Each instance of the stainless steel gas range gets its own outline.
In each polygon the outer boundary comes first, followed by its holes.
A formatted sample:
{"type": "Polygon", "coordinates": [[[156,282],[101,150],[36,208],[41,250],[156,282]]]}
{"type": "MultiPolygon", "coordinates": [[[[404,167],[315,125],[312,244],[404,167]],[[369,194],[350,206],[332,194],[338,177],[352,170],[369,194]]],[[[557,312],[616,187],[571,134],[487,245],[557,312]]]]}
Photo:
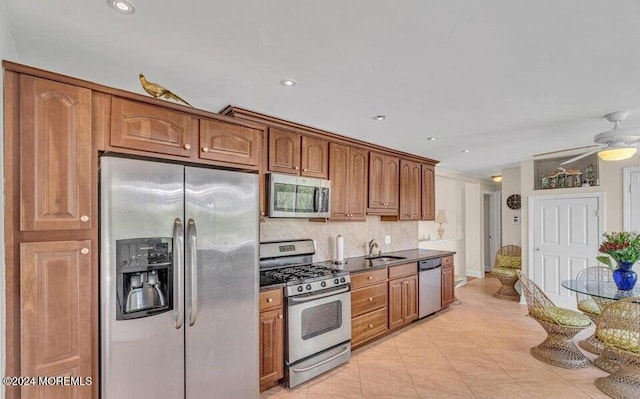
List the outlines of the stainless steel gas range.
{"type": "Polygon", "coordinates": [[[264,242],[260,244],[260,285],[285,284],[286,307],[285,312],[285,384],[291,388],[348,361],[351,357],[351,311],[350,278],[349,273],[312,264],[312,256],[315,252],[313,241],[309,239],[299,240],[264,242]]]}

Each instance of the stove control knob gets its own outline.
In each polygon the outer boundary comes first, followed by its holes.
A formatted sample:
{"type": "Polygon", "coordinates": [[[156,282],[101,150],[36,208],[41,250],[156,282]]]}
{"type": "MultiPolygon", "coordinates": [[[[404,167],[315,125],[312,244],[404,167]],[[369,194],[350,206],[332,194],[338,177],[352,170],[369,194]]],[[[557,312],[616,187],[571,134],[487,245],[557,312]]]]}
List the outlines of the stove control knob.
{"type": "Polygon", "coordinates": [[[334,281],[334,284],[339,284],[339,282],[340,282],[338,278],[337,277],[334,281]]]}
{"type": "Polygon", "coordinates": [[[311,285],[309,284],[307,284],[305,288],[307,289],[305,290],[311,290],[311,285]]]}
{"type": "Polygon", "coordinates": [[[303,291],[303,287],[302,286],[298,286],[297,289],[298,292],[302,292],[303,291]]]}
{"type": "Polygon", "coordinates": [[[341,283],[345,283],[346,281],[345,277],[342,277],[340,280],[341,283]]]}
{"type": "Polygon", "coordinates": [[[322,287],[326,287],[326,282],[324,281],[322,281],[321,284],[322,287]]]}

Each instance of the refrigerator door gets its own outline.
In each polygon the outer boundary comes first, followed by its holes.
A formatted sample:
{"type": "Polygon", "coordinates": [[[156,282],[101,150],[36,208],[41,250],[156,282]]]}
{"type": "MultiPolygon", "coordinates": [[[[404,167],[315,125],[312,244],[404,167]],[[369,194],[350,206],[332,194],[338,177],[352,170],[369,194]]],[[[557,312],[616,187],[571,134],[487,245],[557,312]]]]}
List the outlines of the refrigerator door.
{"type": "Polygon", "coordinates": [[[185,254],[185,291],[186,399],[221,398],[259,398],[258,352],[258,176],[245,173],[186,167],[185,172],[185,217],[186,221],[185,254]]]}
{"type": "MultiPolygon", "coordinates": [[[[178,275],[181,252],[180,244],[183,239],[178,222],[184,217],[184,166],[104,156],[101,159],[101,257],[100,261],[101,341],[101,397],[105,399],[126,398],[146,399],[167,398],[177,399],[184,398],[184,327],[180,327],[180,295],[182,278],[178,275]],[[171,300],[171,307],[162,312],[138,318],[117,320],[117,307],[122,305],[123,298],[117,298],[117,287],[119,278],[116,272],[117,257],[133,277],[129,281],[129,286],[141,286],[141,280],[152,274],[151,284],[155,283],[159,271],[143,274],[135,274],[142,262],[124,260],[142,256],[152,258],[148,252],[150,247],[139,242],[162,242],[162,249],[173,252],[172,285],[171,296],[167,295],[166,301],[171,300]],[[126,256],[116,252],[116,243],[119,239],[119,248],[129,248],[126,256]],[[169,243],[178,244],[172,247],[169,243]]],[[[160,290],[160,285],[151,286],[147,279],[144,287],[160,290]]]]}

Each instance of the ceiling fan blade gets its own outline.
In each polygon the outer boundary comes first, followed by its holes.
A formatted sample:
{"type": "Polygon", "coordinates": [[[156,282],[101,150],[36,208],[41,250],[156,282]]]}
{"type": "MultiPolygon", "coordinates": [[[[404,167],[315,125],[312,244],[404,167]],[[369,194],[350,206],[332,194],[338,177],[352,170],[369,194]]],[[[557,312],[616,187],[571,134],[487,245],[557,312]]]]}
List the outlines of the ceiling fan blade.
{"type": "Polygon", "coordinates": [[[579,155],[575,157],[560,163],[560,165],[563,165],[571,163],[590,155],[597,152],[601,150],[602,149],[598,148],[579,155]]]}
{"type": "Polygon", "coordinates": [[[533,155],[533,157],[536,157],[558,153],[570,151],[582,149],[586,149],[595,147],[599,146],[595,144],[593,145],[586,146],[571,148],[569,148],[561,150],[554,151],[543,153],[533,155]]]}

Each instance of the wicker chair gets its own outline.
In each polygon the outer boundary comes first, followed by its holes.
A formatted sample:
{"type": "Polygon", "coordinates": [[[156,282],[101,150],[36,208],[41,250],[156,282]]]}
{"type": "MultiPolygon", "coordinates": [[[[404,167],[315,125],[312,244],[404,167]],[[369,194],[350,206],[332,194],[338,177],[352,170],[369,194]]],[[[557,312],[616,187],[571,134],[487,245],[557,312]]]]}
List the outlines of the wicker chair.
{"type": "Polygon", "coordinates": [[[492,296],[502,299],[517,301],[520,301],[520,294],[516,291],[514,286],[518,279],[517,271],[521,270],[521,248],[518,246],[512,245],[508,245],[500,248],[497,253],[494,267],[491,273],[501,282],[501,286],[497,292],[492,296]]]}
{"type": "MultiPolygon", "coordinates": [[[[576,301],[577,299],[577,308],[581,311],[596,324],[601,311],[599,303],[602,298],[595,300],[589,295],[577,292],[576,301]]],[[[607,267],[597,266],[595,267],[588,267],[577,274],[576,280],[580,280],[606,282],[612,282],[612,271],[607,267]]],[[[604,349],[603,344],[595,337],[595,333],[586,339],[580,341],[578,344],[582,349],[595,354],[600,355],[604,349]]]]}
{"type": "MultiPolygon", "coordinates": [[[[604,346],[599,356],[593,361],[594,365],[602,370],[607,372],[611,374],[617,371],[620,365],[621,360],[617,353],[608,347],[604,346]]],[[[596,302],[601,311],[603,309],[607,306],[616,300],[606,298],[596,297],[591,298],[596,302]]]]}
{"type": "Polygon", "coordinates": [[[596,336],[604,345],[608,349],[614,352],[620,360],[620,364],[617,370],[609,376],[596,379],[595,384],[601,391],[616,399],[635,399],[640,398],[640,296],[618,300],[608,305],[602,310],[596,329],[596,336]]]}
{"type": "Polygon", "coordinates": [[[539,360],[555,366],[570,369],[580,369],[590,367],[591,362],[575,345],[571,340],[575,335],[591,324],[591,319],[579,312],[555,306],[536,284],[523,274],[519,272],[519,278],[527,303],[529,316],[535,319],[547,331],[547,338],[538,346],[531,348],[530,353],[539,360]]]}

